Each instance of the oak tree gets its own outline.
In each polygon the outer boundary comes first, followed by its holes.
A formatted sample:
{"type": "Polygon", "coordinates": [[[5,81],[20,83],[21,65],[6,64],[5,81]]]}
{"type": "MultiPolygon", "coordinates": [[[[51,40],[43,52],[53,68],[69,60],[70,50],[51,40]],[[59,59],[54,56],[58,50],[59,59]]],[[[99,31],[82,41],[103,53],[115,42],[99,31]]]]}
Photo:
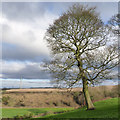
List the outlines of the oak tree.
{"type": "Polygon", "coordinates": [[[118,65],[118,57],[117,44],[112,41],[113,42],[109,42],[112,37],[110,37],[110,32],[111,32],[108,26],[103,23],[98,14],[95,7],[84,6],[79,4],[76,4],[72,6],[64,13],[49,26],[46,33],[45,38],[51,51],[52,56],[51,61],[45,64],[45,67],[49,70],[52,75],[53,82],[54,82],[65,87],[71,87],[76,84],[79,85],[81,80],[82,81],[83,89],[85,100],[87,107],[88,110],[91,110],[96,109],[95,108],[91,100],[88,89],[89,84],[94,84],[100,79],[112,78],[111,77],[111,71],[114,67],[118,65]]]}

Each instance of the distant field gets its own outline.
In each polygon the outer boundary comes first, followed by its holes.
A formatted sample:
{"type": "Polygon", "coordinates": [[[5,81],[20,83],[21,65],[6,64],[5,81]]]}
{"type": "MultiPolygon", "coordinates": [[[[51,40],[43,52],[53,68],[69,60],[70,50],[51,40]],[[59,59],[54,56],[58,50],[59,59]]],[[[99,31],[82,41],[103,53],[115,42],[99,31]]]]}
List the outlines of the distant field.
{"type": "MultiPolygon", "coordinates": [[[[39,89],[13,89],[7,90],[5,91],[9,93],[14,92],[19,92],[17,93],[22,92],[67,92],[68,90],[69,89],[61,88],[63,89],[51,88],[41,88],[39,89]]],[[[82,91],[82,88],[74,88],[70,91],[79,91],[77,90],[82,91]]]]}
{"type": "MultiPolygon", "coordinates": [[[[42,88],[36,89],[38,88],[30,89],[26,88],[28,89],[12,89],[4,90],[8,93],[22,93],[20,92],[24,93],[28,93],[27,92],[29,93],[32,92],[30,93],[34,92],[32,93],[37,92],[35,93],[40,92],[65,92],[69,91],[69,90],[74,92],[78,91],[82,91],[82,88],[81,87],[69,89],[63,88],[60,89],[56,88],[42,88]]],[[[107,86],[103,86],[91,87],[88,88],[92,89],[97,89],[95,88],[99,89],[103,88],[111,90],[111,89],[116,86],[113,85],[109,86],[111,85],[107,86]]]]}
{"type": "Polygon", "coordinates": [[[94,104],[96,108],[95,110],[87,111],[86,112],[86,107],[81,108],[74,110],[70,112],[58,114],[56,115],[52,115],[44,116],[44,118],[118,118],[118,116],[120,113],[119,113],[120,111],[118,111],[118,98],[112,98],[110,99],[97,102],[94,103],[94,104]]]}

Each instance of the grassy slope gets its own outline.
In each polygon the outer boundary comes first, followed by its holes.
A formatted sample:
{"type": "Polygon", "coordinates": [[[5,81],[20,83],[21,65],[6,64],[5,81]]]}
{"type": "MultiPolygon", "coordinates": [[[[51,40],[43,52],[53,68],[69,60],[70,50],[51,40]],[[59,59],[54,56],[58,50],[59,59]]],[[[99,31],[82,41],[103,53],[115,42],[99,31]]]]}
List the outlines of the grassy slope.
{"type": "Polygon", "coordinates": [[[58,112],[72,110],[75,108],[3,108],[2,111],[2,118],[12,118],[17,115],[22,116],[26,114],[32,113],[33,115],[37,115],[41,113],[51,112],[49,111],[54,112],[58,112]]]}
{"type": "Polygon", "coordinates": [[[105,100],[94,103],[94,104],[96,108],[95,110],[87,111],[86,110],[85,106],[84,108],[80,108],[72,111],[70,112],[59,114],[57,115],[45,116],[45,118],[118,118],[118,98],[114,98],[106,100],[105,100]]]}
{"type": "Polygon", "coordinates": [[[52,112],[59,112],[63,111],[72,110],[72,111],[60,114],[44,116],[44,118],[118,118],[118,98],[111,98],[113,99],[109,99],[107,100],[101,101],[94,103],[94,104],[96,108],[96,110],[90,111],[86,111],[86,110],[85,106],[84,108],[78,108],[80,109],[73,110],[73,108],[3,108],[2,111],[2,117],[5,118],[12,118],[17,115],[24,115],[29,113],[33,113],[33,115],[37,115],[41,113],[51,112],[49,113],[52,114],[52,112]]]}

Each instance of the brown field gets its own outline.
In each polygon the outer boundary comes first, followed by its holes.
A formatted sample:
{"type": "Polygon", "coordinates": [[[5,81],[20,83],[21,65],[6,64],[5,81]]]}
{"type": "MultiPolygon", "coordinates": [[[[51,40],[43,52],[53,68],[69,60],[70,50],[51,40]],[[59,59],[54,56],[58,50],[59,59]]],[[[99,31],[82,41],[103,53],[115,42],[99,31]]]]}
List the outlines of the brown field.
{"type": "MultiPolygon", "coordinates": [[[[2,93],[2,107],[36,107],[34,108],[41,107],[76,107],[76,108],[84,105],[85,103],[84,98],[82,92],[82,88],[75,88],[70,91],[72,92],[70,92],[66,89],[57,89],[47,88],[45,89],[17,89],[3,90],[2,93]]],[[[91,96],[91,98],[93,102],[96,101],[109,98],[116,97],[118,96],[118,86],[100,86],[98,87],[89,87],[89,91],[91,96]]]]}
{"type": "MultiPolygon", "coordinates": [[[[28,92],[68,92],[69,90],[70,89],[64,89],[66,88],[61,89],[53,88],[42,88],[38,89],[13,89],[7,90],[5,91],[10,93],[13,92],[19,92],[17,93],[21,92],[25,92],[23,93],[28,92]]],[[[82,88],[74,88],[72,89],[71,90],[72,91],[82,91],[82,88]]]]}

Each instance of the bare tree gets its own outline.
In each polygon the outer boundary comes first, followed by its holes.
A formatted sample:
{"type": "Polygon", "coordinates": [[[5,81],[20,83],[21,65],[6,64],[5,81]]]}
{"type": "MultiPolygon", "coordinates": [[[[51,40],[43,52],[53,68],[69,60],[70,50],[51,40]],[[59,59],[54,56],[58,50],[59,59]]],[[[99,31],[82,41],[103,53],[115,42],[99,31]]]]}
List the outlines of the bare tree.
{"type": "Polygon", "coordinates": [[[112,16],[110,20],[108,21],[109,25],[109,28],[110,26],[113,31],[113,33],[120,36],[120,14],[115,14],[117,15],[112,16]]]}
{"type": "Polygon", "coordinates": [[[71,6],[68,10],[68,11],[63,14],[56,20],[55,20],[53,24],[49,26],[46,33],[45,38],[48,44],[48,46],[51,50],[52,58],[50,62],[49,63],[45,63],[44,66],[49,70],[53,77],[53,82],[57,83],[59,85],[71,87],[76,84],[80,84],[80,81],[82,81],[84,95],[87,107],[88,110],[92,110],[95,109],[90,97],[88,90],[88,85],[90,84],[94,84],[100,79],[105,79],[110,77],[112,68],[113,68],[118,65],[118,59],[117,44],[112,41],[111,43],[109,39],[110,37],[109,35],[110,31],[109,27],[104,25],[104,24],[100,18],[98,13],[96,13],[96,8],[94,7],[89,8],[88,6],[83,6],[78,4],[71,6]]]}
{"type": "MultiPolygon", "coordinates": [[[[114,35],[118,37],[117,39],[119,40],[120,38],[120,13],[119,13],[117,14],[116,14],[113,16],[111,18],[108,22],[109,24],[108,25],[111,29],[114,34],[114,35]]],[[[120,41],[116,41],[118,42],[118,53],[120,53],[120,45],[120,41]]],[[[119,55],[119,58],[118,59],[120,63],[120,54],[119,55]]],[[[119,73],[120,66],[118,67],[118,71],[119,73]]],[[[118,78],[119,80],[120,76],[118,73],[118,78]]]]}

